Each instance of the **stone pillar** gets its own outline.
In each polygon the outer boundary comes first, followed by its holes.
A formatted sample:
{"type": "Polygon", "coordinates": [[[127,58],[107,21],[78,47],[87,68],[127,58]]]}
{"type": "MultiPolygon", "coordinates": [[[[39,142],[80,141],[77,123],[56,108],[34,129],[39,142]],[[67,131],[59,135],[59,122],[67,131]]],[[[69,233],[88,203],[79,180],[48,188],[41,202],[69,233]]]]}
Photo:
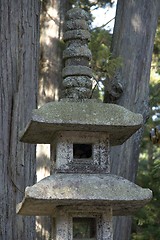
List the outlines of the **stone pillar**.
{"type": "Polygon", "coordinates": [[[56,220],[56,240],[71,240],[68,235],[68,215],[62,210],[64,209],[57,209],[56,220]]]}
{"type": "Polygon", "coordinates": [[[75,99],[73,100],[79,99],[90,98],[91,94],[92,84],[91,79],[92,75],[92,71],[89,65],[89,60],[91,60],[91,52],[88,47],[88,42],[90,39],[89,27],[87,22],[89,18],[87,13],[83,10],[78,8],[74,8],[67,12],[66,32],[64,34],[64,40],[66,43],[66,48],[63,53],[63,58],[65,62],[65,66],[63,70],[62,75],[64,79],[63,81],[64,93],[64,97],[75,99]]]}
{"type": "Polygon", "coordinates": [[[102,216],[102,226],[103,230],[102,231],[103,233],[102,240],[112,240],[113,238],[112,222],[112,208],[109,208],[108,211],[103,213],[102,216]]]}

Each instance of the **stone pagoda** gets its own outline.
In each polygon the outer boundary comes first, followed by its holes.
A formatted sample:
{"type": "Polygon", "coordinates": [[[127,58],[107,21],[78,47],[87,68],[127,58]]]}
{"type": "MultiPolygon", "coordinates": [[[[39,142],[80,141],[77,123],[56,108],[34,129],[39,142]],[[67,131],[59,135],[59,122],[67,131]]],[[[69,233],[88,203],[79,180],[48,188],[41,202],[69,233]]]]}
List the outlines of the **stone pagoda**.
{"type": "Polygon", "coordinates": [[[106,104],[94,99],[89,99],[92,91],[92,72],[89,66],[89,61],[91,58],[91,53],[87,45],[90,38],[90,34],[88,30],[88,15],[83,9],[75,8],[67,12],[66,31],[64,35],[66,46],[63,55],[65,66],[62,73],[63,77],[64,97],[60,101],[47,103],[39,109],[33,110],[32,117],[26,128],[21,135],[21,141],[29,143],[45,143],[51,145],[51,153],[52,171],[50,176],[43,179],[34,185],[26,188],[24,199],[17,207],[17,213],[23,215],[50,215],[54,220],[53,229],[54,235],[53,239],[60,240],[84,239],[109,240],[113,239],[112,226],[112,216],[117,215],[130,215],[150,201],[152,197],[152,192],[148,189],[144,189],[125,179],[119,176],[110,174],[110,146],[122,144],[134,133],[142,126],[143,120],[141,115],[133,113],[122,107],[114,104],[106,104]]]}

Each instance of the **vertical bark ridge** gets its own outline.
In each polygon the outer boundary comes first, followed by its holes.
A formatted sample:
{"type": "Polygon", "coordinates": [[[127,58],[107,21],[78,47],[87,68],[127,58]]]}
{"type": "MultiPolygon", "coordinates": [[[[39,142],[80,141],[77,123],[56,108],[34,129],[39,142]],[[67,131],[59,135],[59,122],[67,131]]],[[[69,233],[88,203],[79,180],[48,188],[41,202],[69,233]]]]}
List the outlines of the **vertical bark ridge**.
{"type": "Polygon", "coordinates": [[[32,109],[36,107],[36,101],[38,73],[38,53],[39,31],[39,26],[38,22],[39,16],[39,1],[28,1],[24,0],[12,1],[7,0],[5,1],[0,0],[0,84],[0,156],[0,226],[0,239],[4,240],[23,239],[35,239],[34,218],[30,217],[22,217],[16,215],[16,204],[22,199],[24,188],[28,185],[35,183],[35,147],[20,143],[18,139],[19,132],[26,124],[30,117],[32,109]]]}

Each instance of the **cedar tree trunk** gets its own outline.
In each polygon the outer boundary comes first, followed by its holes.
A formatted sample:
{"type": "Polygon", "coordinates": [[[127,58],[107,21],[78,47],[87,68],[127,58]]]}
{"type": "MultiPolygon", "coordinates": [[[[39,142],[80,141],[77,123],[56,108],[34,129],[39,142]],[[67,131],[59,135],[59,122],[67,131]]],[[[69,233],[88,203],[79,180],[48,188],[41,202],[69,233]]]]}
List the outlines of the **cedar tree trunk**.
{"type": "MultiPolygon", "coordinates": [[[[39,81],[38,106],[41,106],[48,102],[53,101],[57,101],[60,95],[62,78],[62,53],[64,46],[63,39],[62,41],[63,33],[63,25],[66,13],[71,7],[71,3],[67,0],[60,1],[58,0],[46,0],[42,2],[40,29],[40,61],[39,70],[40,76],[39,81]]],[[[50,146],[47,144],[37,144],[37,177],[38,181],[46,176],[50,175],[50,146]]],[[[36,219],[36,228],[37,232],[36,239],[40,240],[52,239],[52,235],[51,231],[52,227],[52,218],[45,216],[38,217],[36,219]]]]}
{"type": "Polygon", "coordinates": [[[27,144],[19,143],[19,133],[25,126],[30,118],[31,112],[36,106],[38,63],[39,23],[39,6],[40,2],[37,0],[33,1],[29,0],[0,0],[0,240],[35,240],[35,222],[33,217],[24,217],[16,215],[16,204],[21,201],[24,195],[24,190],[27,185],[33,185],[36,179],[35,146],[27,144]]]}
{"type": "MultiPolygon", "coordinates": [[[[117,75],[118,77],[113,81],[118,81],[122,84],[123,92],[120,98],[115,103],[119,104],[136,113],[139,113],[143,115],[145,123],[149,113],[149,88],[150,70],[155,33],[157,25],[159,2],[158,0],[118,0],[116,19],[113,37],[112,49],[113,55],[121,57],[122,61],[122,66],[117,75]]],[[[112,173],[122,176],[134,182],[137,170],[137,169],[141,139],[142,137],[142,129],[135,134],[125,143],[121,146],[115,147],[112,150],[112,173]]],[[[118,217],[115,222],[114,240],[130,240],[131,222],[131,218],[122,217],[118,217]]],[[[106,95],[105,99],[112,98],[106,95]]],[[[116,88],[112,90],[116,91],[116,88]]]]}

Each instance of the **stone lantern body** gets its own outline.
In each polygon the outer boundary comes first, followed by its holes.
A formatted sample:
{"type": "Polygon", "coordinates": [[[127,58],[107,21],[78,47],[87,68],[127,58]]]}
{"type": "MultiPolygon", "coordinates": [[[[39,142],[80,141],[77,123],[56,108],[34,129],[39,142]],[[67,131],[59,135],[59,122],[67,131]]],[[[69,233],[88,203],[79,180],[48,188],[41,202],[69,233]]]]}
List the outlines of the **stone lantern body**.
{"type": "Polygon", "coordinates": [[[63,76],[64,94],[66,98],[62,99],[58,102],[50,102],[40,108],[33,111],[31,119],[25,130],[21,134],[21,141],[31,143],[47,143],[51,144],[51,162],[52,168],[51,175],[32,186],[26,188],[24,199],[17,207],[17,213],[24,215],[48,215],[52,216],[54,220],[52,232],[53,232],[53,239],[59,240],[86,239],[109,240],[113,239],[112,228],[112,216],[117,215],[130,215],[149,201],[152,196],[152,192],[148,189],[144,189],[125,179],[119,176],[110,174],[110,146],[118,145],[124,142],[135,132],[142,126],[143,120],[141,115],[133,113],[120,106],[113,104],[105,104],[97,100],[92,99],[88,99],[91,91],[91,72],[88,62],[91,56],[86,44],[89,38],[88,28],[86,23],[87,15],[82,9],[74,9],[68,12],[67,30],[64,36],[67,46],[63,56],[65,61],[65,67],[63,71],[63,76]]]}

